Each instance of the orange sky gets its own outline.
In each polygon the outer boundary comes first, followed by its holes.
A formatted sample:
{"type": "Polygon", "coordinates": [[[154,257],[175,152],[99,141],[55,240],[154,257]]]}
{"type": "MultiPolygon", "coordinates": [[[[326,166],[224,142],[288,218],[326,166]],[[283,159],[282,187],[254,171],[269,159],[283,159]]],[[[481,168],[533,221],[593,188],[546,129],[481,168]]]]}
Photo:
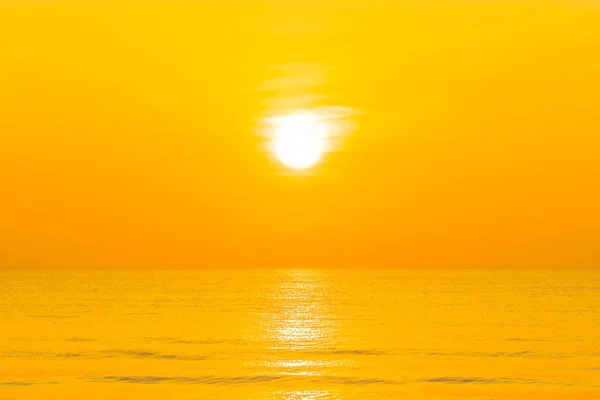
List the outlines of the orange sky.
{"type": "Polygon", "coordinates": [[[9,1],[0,3],[0,267],[478,267],[600,267],[600,5],[592,1],[426,1],[344,0],[63,1],[9,1]],[[285,107],[344,106],[356,110],[352,131],[341,140],[339,148],[308,174],[290,174],[265,151],[264,138],[257,133],[261,118],[285,107]]]}

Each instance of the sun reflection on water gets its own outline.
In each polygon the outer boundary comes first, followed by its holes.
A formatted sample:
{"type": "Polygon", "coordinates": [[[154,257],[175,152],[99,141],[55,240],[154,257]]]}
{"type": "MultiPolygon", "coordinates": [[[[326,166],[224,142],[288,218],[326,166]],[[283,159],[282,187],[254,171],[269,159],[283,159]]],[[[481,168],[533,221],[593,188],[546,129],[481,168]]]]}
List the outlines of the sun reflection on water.
{"type": "Polygon", "coordinates": [[[275,293],[276,301],[279,305],[278,309],[272,316],[272,326],[270,330],[273,346],[281,350],[291,351],[298,350],[312,350],[330,346],[334,340],[336,321],[325,300],[327,293],[327,282],[322,271],[294,270],[284,272],[288,275],[281,282],[275,293]]]}
{"type": "Polygon", "coordinates": [[[331,374],[333,369],[340,366],[340,360],[324,356],[323,349],[330,349],[339,344],[340,340],[338,325],[339,319],[330,304],[330,279],[325,271],[301,270],[282,270],[266,299],[270,303],[269,312],[265,315],[260,335],[265,347],[265,358],[257,363],[261,368],[277,375],[294,376],[319,376],[331,374]]]}
{"type": "Polygon", "coordinates": [[[275,394],[274,399],[297,400],[305,400],[334,399],[338,399],[338,396],[333,396],[329,391],[325,390],[302,390],[300,391],[285,391],[279,392],[275,394]]]}

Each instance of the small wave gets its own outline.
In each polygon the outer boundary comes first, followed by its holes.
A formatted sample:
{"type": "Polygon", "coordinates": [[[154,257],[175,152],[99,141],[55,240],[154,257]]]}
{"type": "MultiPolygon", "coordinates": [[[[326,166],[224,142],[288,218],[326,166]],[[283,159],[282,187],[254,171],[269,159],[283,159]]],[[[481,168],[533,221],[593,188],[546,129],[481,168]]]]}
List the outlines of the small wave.
{"type": "Polygon", "coordinates": [[[9,381],[5,382],[0,382],[0,385],[5,386],[24,386],[41,385],[54,384],[58,384],[58,382],[56,381],[47,382],[39,381],[9,381]]]}
{"type": "Polygon", "coordinates": [[[194,361],[201,360],[205,360],[208,358],[206,356],[194,355],[188,355],[168,354],[157,352],[147,351],[125,350],[111,350],[109,351],[103,351],[102,354],[107,357],[110,358],[128,357],[133,358],[147,358],[169,360],[187,360],[194,361]]]}
{"type": "Polygon", "coordinates": [[[332,383],[344,385],[356,385],[360,386],[365,385],[400,384],[404,382],[372,378],[351,378],[327,376],[319,377],[313,377],[277,375],[253,375],[249,376],[237,376],[229,377],[207,376],[190,377],[170,376],[115,376],[93,377],[87,379],[94,382],[115,382],[137,384],[181,383],[186,384],[209,385],[261,384],[270,383],[278,381],[299,381],[318,384],[328,383],[332,383]]]}

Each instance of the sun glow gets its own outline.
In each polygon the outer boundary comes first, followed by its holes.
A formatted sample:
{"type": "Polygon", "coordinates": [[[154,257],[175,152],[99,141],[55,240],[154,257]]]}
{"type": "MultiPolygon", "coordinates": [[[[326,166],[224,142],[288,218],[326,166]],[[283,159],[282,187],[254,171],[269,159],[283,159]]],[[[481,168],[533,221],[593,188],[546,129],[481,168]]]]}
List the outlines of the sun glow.
{"type": "Polygon", "coordinates": [[[325,119],[316,114],[308,113],[299,113],[291,115],[275,118],[271,120],[274,127],[272,132],[273,138],[272,149],[278,160],[288,167],[295,169],[305,169],[314,165],[320,160],[327,149],[329,130],[329,125],[325,119]]]}

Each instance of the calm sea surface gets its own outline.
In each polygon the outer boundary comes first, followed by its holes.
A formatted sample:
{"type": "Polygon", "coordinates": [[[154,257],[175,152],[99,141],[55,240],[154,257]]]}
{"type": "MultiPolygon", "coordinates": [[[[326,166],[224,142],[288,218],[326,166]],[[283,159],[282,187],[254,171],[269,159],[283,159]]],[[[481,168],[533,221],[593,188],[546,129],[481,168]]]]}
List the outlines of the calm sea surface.
{"type": "Polygon", "coordinates": [[[0,270],[0,399],[441,399],[600,399],[600,270],[152,270],[0,270]]]}

